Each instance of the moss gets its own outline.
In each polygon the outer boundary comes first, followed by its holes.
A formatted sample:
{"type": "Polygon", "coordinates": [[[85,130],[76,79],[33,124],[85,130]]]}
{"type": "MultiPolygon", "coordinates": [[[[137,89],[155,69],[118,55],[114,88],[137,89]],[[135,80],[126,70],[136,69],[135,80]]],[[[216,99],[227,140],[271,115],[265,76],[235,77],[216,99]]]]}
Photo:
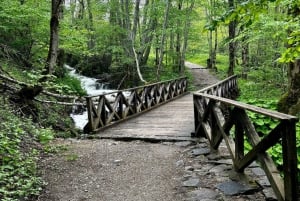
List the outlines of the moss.
{"type": "Polygon", "coordinates": [[[290,91],[284,94],[283,94],[279,101],[277,105],[277,109],[280,113],[281,112],[293,115],[298,115],[300,112],[300,98],[299,94],[295,94],[290,91]]]}
{"type": "Polygon", "coordinates": [[[289,113],[289,114],[297,116],[300,116],[300,99],[298,99],[298,102],[290,108],[289,113]]]}
{"type": "Polygon", "coordinates": [[[278,103],[277,108],[277,109],[279,112],[288,113],[289,107],[288,103],[287,105],[288,99],[288,93],[286,93],[282,95],[278,103]]]}

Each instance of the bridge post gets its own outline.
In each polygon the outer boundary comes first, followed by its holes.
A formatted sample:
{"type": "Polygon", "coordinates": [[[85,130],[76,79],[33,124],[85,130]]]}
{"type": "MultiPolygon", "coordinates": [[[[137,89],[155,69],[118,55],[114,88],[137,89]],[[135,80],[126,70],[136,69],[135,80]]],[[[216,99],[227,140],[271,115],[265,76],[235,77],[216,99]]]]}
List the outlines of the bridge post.
{"type": "Polygon", "coordinates": [[[93,121],[94,123],[92,104],[93,104],[92,102],[92,98],[90,97],[86,97],[87,109],[88,118],[88,122],[85,126],[84,128],[84,132],[88,133],[93,131],[94,129],[93,121]]]}
{"type": "Polygon", "coordinates": [[[293,201],[297,200],[298,188],[298,181],[297,162],[297,158],[296,137],[296,124],[295,120],[283,120],[284,122],[284,126],[282,134],[282,143],[283,161],[284,183],[285,201],[293,201]]]}

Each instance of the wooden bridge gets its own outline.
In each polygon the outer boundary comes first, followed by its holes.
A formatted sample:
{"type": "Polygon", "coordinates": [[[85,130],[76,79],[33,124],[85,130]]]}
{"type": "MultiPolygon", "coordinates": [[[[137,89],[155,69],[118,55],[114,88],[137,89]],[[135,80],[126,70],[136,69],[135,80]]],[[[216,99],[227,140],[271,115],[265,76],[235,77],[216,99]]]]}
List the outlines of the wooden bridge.
{"type": "Polygon", "coordinates": [[[196,140],[200,137],[207,137],[212,149],[217,149],[223,139],[224,140],[231,156],[235,170],[240,173],[255,160],[259,162],[270,182],[278,200],[295,201],[299,199],[298,190],[297,172],[296,125],[297,119],[296,117],[238,102],[234,100],[238,95],[237,76],[232,76],[218,83],[203,89],[192,94],[187,92],[187,79],[183,77],[175,80],[172,80],[97,96],[92,96],[86,97],[89,122],[85,127],[85,131],[94,133],[93,137],[100,138],[129,139],[141,139],[151,141],[171,141],[196,140]],[[263,115],[267,118],[276,119],[278,123],[276,127],[270,130],[269,134],[265,136],[260,136],[257,131],[251,120],[248,116],[249,112],[263,115]],[[283,166],[283,171],[279,173],[274,162],[267,152],[267,151],[276,144],[280,144],[282,148],[283,166]],[[247,140],[252,146],[251,150],[245,150],[244,143],[247,140]],[[126,123],[118,124],[126,120],[126,123]],[[138,118],[131,118],[139,116],[138,118]]]}

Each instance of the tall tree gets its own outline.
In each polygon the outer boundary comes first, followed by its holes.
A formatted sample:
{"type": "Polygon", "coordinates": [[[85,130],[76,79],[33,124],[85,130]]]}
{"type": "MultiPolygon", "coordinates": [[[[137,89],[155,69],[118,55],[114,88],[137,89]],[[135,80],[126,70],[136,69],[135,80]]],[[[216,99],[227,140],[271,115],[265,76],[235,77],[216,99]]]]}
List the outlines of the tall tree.
{"type": "Polygon", "coordinates": [[[183,74],[184,70],[185,55],[187,50],[188,42],[188,38],[191,25],[192,15],[195,3],[195,0],[191,0],[190,3],[190,5],[188,5],[189,1],[187,3],[187,9],[186,7],[184,13],[186,17],[184,20],[183,37],[182,36],[183,40],[180,50],[181,49],[178,60],[179,60],[179,64],[178,66],[180,74],[183,74]]]}
{"type": "Polygon", "coordinates": [[[95,35],[94,31],[95,32],[93,16],[92,9],[92,4],[91,0],[87,0],[88,17],[88,23],[87,27],[89,32],[89,36],[88,47],[90,50],[94,48],[95,46],[95,35]]]}
{"type": "Polygon", "coordinates": [[[216,0],[209,0],[206,5],[205,8],[206,13],[206,17],[208,21],[208,26],[207,24],[206,29],[208,29],[208,43],[209,53],[209,57],[207,60],[207,68],[216,69],[216,58],[218,43],[218,34],[217,23],[215,19],[217,18],[217,5],[218,7],[216,0]]]}
{"type": "Polygon", "coordinates": [[[162,32],[160,41],[159,52],[158,62],[156,76],[157,76],[157,80],[160,80],[160,75],[163,63],[164,52],[164,48],[166,36],[167,27],[169,19],[169,13],[171,4],[170,0],[167,0],[166,5],[164,16],[163,23],[162,32]]]}
{"type": "MultiPolygon", "coordinates": [[[[233,19],[229,22],[228,33],[229,31],[229,65],[227,73],[228,76],[230,76],[234,74],[235,60],[235,53],[236,47],[234,39],[235,39],[236,25],[236,21],[237,20],[233,19]]],[[[234,0],[228,0],[228,4],[229,10],[230,11],[234,10],[235,4],[234,5],[234,0]]]]}
{"type": "Polygon", "coordinates": [[[278,109],[283,112],[288,113],[294,115],[300,115],[300,43],[299,45],[300,37],[299,25],[300,19],[300,10],[299,3],[295,2],[289,6],[289,11],[288,9],[289,18],[291,25],[288,30],[288,38],[289,36],[288,45],[288,49],[284,54],[282,60],[285,61],[289,61],[288,77],[289,79],[288,91],[281,98],[278,105],[278,109]]]}
{"type": "Polygon", "coordinates": [[[46,62],[45,69],[47,74],[53,74],[55,69],[55,66],[57,62],[58,51],[59,45],[59,20],[62,16],[63,6],[63,0],[52,0],[51,9],[50,29],[50,40],[49,45],[48,56],[46,62]]]}

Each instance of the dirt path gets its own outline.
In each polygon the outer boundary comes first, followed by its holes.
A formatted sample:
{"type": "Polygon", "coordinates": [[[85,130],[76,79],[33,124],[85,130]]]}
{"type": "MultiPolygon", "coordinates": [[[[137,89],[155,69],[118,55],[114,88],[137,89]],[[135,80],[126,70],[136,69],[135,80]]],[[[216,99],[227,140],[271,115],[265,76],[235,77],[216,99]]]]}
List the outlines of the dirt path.
{"type": "MultiPolygon", "coordinates": [[[[47,183],[43,194],[39,197],[38,201],[193,201],[201,200],[210,201],[216,200],[223,201],[263,200],[261,193],[249,196],[227,196],[220,193],[215,186],[216,182],[228,181],[228,171],[232,166],[228,162],[226,152],[222,151],[223,156],[217,156],[210,152],[205,139],[198,143],[186,142],[171,143],[167,142],[161,143],[150,143],[139,141],[133,141],[129,142],[108,140],[93,140],[57,139],[53,144],[67,147],[67,151],[61,151],[61,153],[47,158],[42,162],[41,166],[43,178],[47,183]],[[223,167],[218,168],[214,168],[214,164],[208,162],[209,158],[215,161],[218,159],[226,161],[218,163],[223,167]]],[[[187,63],[188,68],[192,71],[196,88],[199,89],[203,87],[217,82],[218,80],[210,74],[208,70],[194,64],[187,63]]]]}
{"type": "Polygon", "coordinates": [[[217,82],[218,82],[218,80],[215,76],[210,73],[208,69],[202,66],[188,62],[185,62],[185,66],[190,70],[194,78],[193,83],[197,90],[201,89],[202,88],[213,84],[217,82]]]}
{"type": "Polygon", "coordinates": [[[46,201],[83,201],[87,200],[92,201],[159,201],[163,200],[168,201],[177,201],[182,200],[182,196],[177,193],[176,187],[178,186],[180,171],[175,165],[180,157],[180,147],[158,144],[147,143],[139,141],[125,142],[121,142],[109,140],[62,140],[55,143],[69,146],[69,149],[58,157],[50,158],[44,162],[44,177],[48,183],[44,193],[39,200],[46,201]]]}

